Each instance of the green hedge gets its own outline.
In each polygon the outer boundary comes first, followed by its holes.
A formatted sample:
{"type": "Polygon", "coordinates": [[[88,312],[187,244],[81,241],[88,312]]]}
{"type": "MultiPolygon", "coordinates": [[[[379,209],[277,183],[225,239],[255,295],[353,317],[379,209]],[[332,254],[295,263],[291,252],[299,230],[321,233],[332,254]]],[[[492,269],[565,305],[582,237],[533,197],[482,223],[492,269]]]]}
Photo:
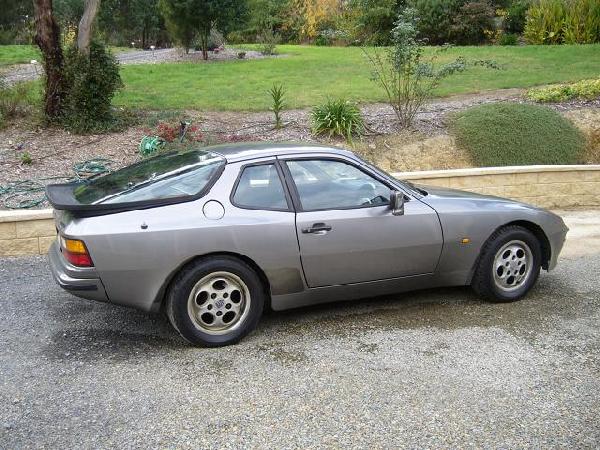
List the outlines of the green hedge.
{"type": "Polygon", "coordinates": [[[450,130],[455,137],[458,146],[469,152],[476,166],[498,166],[544,164],[575,164],[579,162],[585,148],[585,137],[571,122],[552,109],[542,106],[512,103],[495,103],[473,107],[461,112],[453,114],[450,121],[450,130]]]}

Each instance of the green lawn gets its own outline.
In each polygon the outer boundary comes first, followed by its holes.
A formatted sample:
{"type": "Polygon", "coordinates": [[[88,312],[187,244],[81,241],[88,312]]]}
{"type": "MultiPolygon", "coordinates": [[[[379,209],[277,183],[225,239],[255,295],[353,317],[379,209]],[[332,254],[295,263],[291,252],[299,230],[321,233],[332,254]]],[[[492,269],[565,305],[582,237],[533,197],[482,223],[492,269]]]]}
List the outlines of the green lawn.
{"type": "MultiPolygon", "coordinates": [[[[246,110],[266,110],[271,103],[267,91],[274,82],[282,82],[287,92],[286,97],[288,107],[301,107],[314,105],[325,100],[327,96],[336,97],[342,96],[362,103],[384,100],[382,91],[370,79],[370,69],[360,48],[292,46],[278,46],[279,52],[286,55],[279,58],[205,63],[191,63],[123,66],[121,72],[125,87],[115,98],[115,104],[140,108],[163,109],[246,110]]],[[[474,59],[492,59],[503,65],[503,71],[478,68],[447,79],[440,87],[436,95],[443,96],[504,88],[523,87],[595,77],[600,74],[600,45],[526,46],[520,47],[496,46],[452,48],[444,57],[451,58],[461,55],[474,59]]]]}
{"type": "MultiPolygon", "coordinates": [[[[287,108],[311,106],[323,102],[328,97],[343,97],[360,102],[371,102],[384,100],[383,92],[371,79],[370,68],[360,48],[320,47],[282,45],[277,48],[283,57],[258,60],[239,60],[222,62],[143,65],[124,65],[120,70],[125,86],[114,99],[116,105],[145,109],[251,110],[267,110],[271,104],[267,91],[274,82],[282,82],[285,88],[287,108]]],[[[440,96],[506,88],[523,88],[537,85],[599,77],[600,73],[600,44],[591,45],[533,46],[507,46],[457,47],[446,52],[445,58],[450,59],[460,55],[473,59],[493,59],[502,66],[504,70],[492,70],[479,67],[445,80],[436,93],[440,96]]],[[[0,46],[0,65],[39,59],[37,50],[33,46],[0,46]]]]}
{"type": "Polygon", "coordinates": [[[40,61],[40,52],[36,47],[27,45],[0,45],[0,66],[23,63],[29,63],[33,59],[40,61]]]}

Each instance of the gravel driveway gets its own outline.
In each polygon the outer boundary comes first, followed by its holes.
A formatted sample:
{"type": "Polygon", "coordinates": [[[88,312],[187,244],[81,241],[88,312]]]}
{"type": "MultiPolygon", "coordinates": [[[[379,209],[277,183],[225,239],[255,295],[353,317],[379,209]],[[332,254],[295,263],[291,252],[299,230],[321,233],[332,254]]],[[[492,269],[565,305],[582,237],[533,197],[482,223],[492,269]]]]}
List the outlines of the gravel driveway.
{"type": "Polygon", "coordinates": [[[469,289],[442,289],[266,315],[257,331],[236,346],[219,349],[198,349],[187,346],[161,317],[77,299],[60,290],[51,279],[44,257],[0,259],[0,448],[42,447],[263,448],[503,447],[560,447],[597,448],[600,442],[600,211],[567,213],[571,234],[557,270],[543,275],[534,291],[524,301],[511,304],[481,303],[469,289]]]}

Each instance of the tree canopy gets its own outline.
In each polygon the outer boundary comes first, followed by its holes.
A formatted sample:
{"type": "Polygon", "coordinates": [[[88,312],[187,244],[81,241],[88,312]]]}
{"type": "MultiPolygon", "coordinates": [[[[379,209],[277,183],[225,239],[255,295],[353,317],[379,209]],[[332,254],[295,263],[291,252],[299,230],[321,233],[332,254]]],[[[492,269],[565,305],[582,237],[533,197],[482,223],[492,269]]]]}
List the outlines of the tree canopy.
{"type": "Polygon", "coordinates": [[[245,18],[247,7],[246,0],[159,0],[159,7],[166,21],[167,27],[170,32],[187,50],[196,38],[203,52],[204,59],[208,59],[208,41],[211,29],[216,28],[222,33],[226,33],[231,30],[245,18]]]}

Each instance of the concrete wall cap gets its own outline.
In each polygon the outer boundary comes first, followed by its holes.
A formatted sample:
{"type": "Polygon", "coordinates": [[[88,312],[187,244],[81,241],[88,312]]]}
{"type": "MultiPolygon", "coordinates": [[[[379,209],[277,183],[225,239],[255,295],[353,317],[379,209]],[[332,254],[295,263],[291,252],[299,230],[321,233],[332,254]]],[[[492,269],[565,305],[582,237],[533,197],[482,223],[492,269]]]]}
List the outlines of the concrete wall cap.
{"type": "Polygon", "coordinates": [[[474,176],[525,173],[555,172],[578,171],[600,171],[600,165],[531,165],[527,166],[516,166],[494,167],[441,170],[406,172],[395,172],[390,174],[396,178],[410,180],[413,179],[426,179],[474,176]]]}
{"type": "Polygon", "coordinates": [[[44,209],[42,210],[12,210],[0,211],[0,223],[9,222],[16,222],[38,220],[49,219],[53,219],[53,209],[44,209]]]}

